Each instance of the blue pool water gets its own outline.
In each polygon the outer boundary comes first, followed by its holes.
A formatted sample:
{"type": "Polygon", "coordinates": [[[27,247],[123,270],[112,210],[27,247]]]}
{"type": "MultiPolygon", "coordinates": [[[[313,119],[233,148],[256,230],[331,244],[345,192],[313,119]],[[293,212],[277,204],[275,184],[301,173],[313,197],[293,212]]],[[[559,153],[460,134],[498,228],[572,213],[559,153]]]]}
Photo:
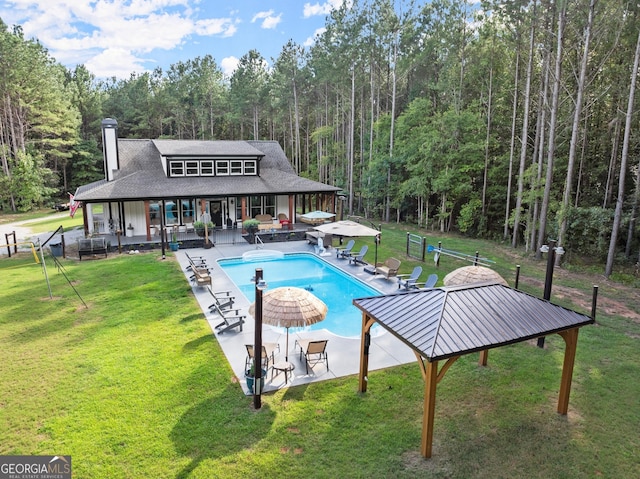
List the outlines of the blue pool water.
{"type": "MultiPolygon", "coordinates": [[[[254,277],[256,268],[263,268],[263,276],[270,289],[285,286],[299,287],[310,291],[327,305],[328,311],[324,320],[308,327],[303,330],[312,330],[326,329],[339,336],[348,337],[359,336],[361,331],[362,312],[351,303],[353,299],[380,295],[380,292],[315,256],[307,253],[286,254],[281,258],[268,258],[264,259],[257,257],[247,260],[240,258],[219,260],[218,264],[251,302],[255,300],[255,285],[252,279],[254,277]]],[[[304,328],[291,328],[289,332],[300,331],[304,328]]]]}

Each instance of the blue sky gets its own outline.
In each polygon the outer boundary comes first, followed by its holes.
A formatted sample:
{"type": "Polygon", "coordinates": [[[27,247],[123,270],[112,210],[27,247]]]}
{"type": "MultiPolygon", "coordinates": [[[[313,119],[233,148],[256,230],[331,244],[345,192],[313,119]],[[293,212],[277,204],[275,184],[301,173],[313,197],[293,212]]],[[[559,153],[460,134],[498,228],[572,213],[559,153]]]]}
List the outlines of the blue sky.
{"type": "Polygon", "coordinates": [[[332,8],[337,8],[344,0],[190,0],[0,0],[0,18],[9,26],[20,24],[27,38],[37,38],[58,62],[70,68],[83,63],[97,78],[128,78],[132,72],[150,71],[159,66],[165,71],[172,64],[208,54],[212,55],[220,68],[227,74],[231,74],[239,59],[251,49],[259,51],[269,64],[278,56],[283,46],[291,39],[301,45],[310,46],[316,34],[323,32],[326,16],[332,8]]]}

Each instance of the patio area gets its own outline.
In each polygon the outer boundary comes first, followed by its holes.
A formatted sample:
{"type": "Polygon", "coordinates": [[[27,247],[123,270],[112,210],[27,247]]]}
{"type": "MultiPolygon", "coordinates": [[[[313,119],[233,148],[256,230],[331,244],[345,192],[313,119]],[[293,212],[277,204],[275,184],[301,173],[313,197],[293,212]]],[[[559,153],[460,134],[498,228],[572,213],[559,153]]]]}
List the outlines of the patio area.
{"type": "MultiPolygon", "coordinates": [[[[281,388],[358,374],[360,339],[340,337],[326,330],[320,330],[302,333],[289,332],[289,361],[295,368],[289,375],[286,385],[284,373],[272,374],[271,368],[267,373],[265,381],[265,392],[273,391],[281,388]],[[317,364],[306,373],[305,361],[299,359],[299,350],[294,350],[295,340],[302,339],[328,339],[327,348],[329,371],[324,363],[317,364]]],[[[257,250],[254,244],[241,243],[234,245],[220,245],[210,249],[198,248],[179,251],[175,253],[188,281],[190,274],[187,254],[191,257],[204,257],[211,271],[212,291],[230,291],[236,299],[234,307],[239,309],[241,315],[246,315],[243,331],[233,330],[219,335],[214,328],[222,319],[208,308],[213,300],[206,287],[192,286],[196,298],[245,393],[250,394],[244,379],[244,368],[247,355],[245,344],[254,344],[254,317],[248,314],[250,303],[218,265],[218,259],[240,257],[244,252],[257,250]]],[[[414,362],[416,358],[412,350],[390,334],[382,331],[378,336],[372,336],[368,369],[373,370],[414,362]]],[[[386,280],[383,276],[366,273],[362,265],[356,266],[343,259],[337,259],[332,247],[331,254],[321,258],[358,278],[384,295],[398,291],[396,278],[386,280]]],[[[271,342],[280,344],[280,352],[276,351],[275,363],[285,359],[285,333],[263,324],[263,342],[271,342]]],[[[299,252],[314,252],[314,247],[304,240],[269,244],[264,248],[286,253],[299,252]]],[[[268,283],[268,270],[265,270],[265,277],[268,283]]]]}

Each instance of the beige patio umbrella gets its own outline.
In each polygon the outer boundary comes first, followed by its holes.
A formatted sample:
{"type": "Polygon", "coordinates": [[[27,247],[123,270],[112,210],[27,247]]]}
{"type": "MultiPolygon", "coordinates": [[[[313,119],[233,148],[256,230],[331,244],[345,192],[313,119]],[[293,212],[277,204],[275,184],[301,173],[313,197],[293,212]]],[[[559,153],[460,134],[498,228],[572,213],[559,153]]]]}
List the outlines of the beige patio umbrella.
{"type": "MultiPolygon", "coordinates": [[[[263,296],[262,317],[263,323],[286,328],[287,333],[286,340],[285,360],[288,362],[288,348],[289,328],[294,327],[302,327],[314,324],[321,321],[325,318],[328,309],[325,303],[308,291],[304,289],[295,287],[280,287],[265,292],[263,296]]],[[[255,302],[249,307],[249,314],[255,315],[255,302]]]]}
{"type": "Polygon", "coordinates": [[[338,236],[351,237],[379,237],[375,242],[375,255],[374,264],[377,264],[378,258],[378,242],[381,232],[375,229],[351,220],[343,220],[316,226],[313,229],[326,233],[338,236]]]}
{"type": "Polygon", "coordinates": [[[444,277],[443,282],[444,286],[452,286],[466,284],[492,282],[502,284],[508,287],[508,284],[498,273],[491,269],[483,266],[477,266],[473,265],[459,268],[451,272],[444,277]]]}

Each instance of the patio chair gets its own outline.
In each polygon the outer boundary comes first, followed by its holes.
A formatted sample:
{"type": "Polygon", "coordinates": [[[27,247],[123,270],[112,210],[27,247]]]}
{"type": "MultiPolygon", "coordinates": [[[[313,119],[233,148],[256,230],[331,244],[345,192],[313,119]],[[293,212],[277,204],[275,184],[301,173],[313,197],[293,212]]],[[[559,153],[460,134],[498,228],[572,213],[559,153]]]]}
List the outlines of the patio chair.
{"type": "Polygon", "coordinates": [[[215,326],[215,330],[220,334],[221,334],[232,329],[238,328],[241,333],[243,329],[244,320],[246,316],[239,314],[239,310],[231,310],[224,312],[218,309],[218,312],[222,319],[222,322],[215,326]],[[230,314],[232,311],[236,311],[234,315],[230,314]]]}
{"type": "Polygon", "coordinates": [[[326,348],[328,340],[319,340],[297,339],[296,344],[300,349],[300,361],[305,357],[306,373],[308,374],[309,366],[314,366],[321,362],[326,362],[327,371],[329,370],[328,359],[326,348]]]}
{"type": "Polygon", "coordinates": [[[368,245],[363,245],[359,253],[352,253],[349,257],[349,263],[355,265],[361,264],[365,265],[366,263],[363,259],[368,250],[368,245]]]}
{"type": "Polygon", "coordinates": [[[422,283],[416,283],[416,287],[419,288],[423,289],[428,288],[433,288],[437,282],[438,280],[438,275],[434,273],[434,274],[429,275],[426,282],[422,283]]]}
{"type": "Polygon", "coordinates": [[[416,266],[410,274],[397,274],[398,282],[398,289],[404,288],[404,289],[408,290],[416,287],[416,283],[418,279],[422,272],[422,266],[416,266]]]}
{"type": "MultiPolygon", "coordinates": [[[[264,369],[268,369],[270,362],[272,365],[275,361],[275,351],[280,351],[279,343],[263,343],[262,348],[262,365],[264,369]]],[[[249,369],[254,359],[254,344],[245,344],[247,352],[247,356],[245,362],[245,370],[249,369]]]]}
{"type": "Polygon", "coordinates": [[[207,285],[211,286],[212,280],[208,269],[199,268],[192,269],[194,274],[190,278],[194,284],[194,285],[199,287],[207,285]]]}
{"type": "Polygon", "coordinates": [[[228,309],[232,308],[235,301],[235,297],[231,295],[231,291],[227,291],[213,292],[210,286],[208,290],[215,302],[208,306],[208,310],[221,310],[228,309]]]}
{"type": "Polygon", "coordinates": [[[401,263],[398,259],[394,258],[389,258],[383,263],[376,263],[375,274],[379,274],[383,275],[387,279],[397,276],[399,268],[401,263]]]}
{"type": "Polygon", "coordinates": [[[188,269],[192,266],[190,265],[195,265],[201,267],[206,267],[206,259],[202,256],[191,256],[186,252],[185,251],[185,255],[188,260],[190,264],[187,268],[188,269]]]}
{"type": "Polygon", "coordinates": [[[349,258],[351,254],[351,252],[355,244],[355,240],[351,239],[352,240],[349,240],[345,248],[336,248],[336,258],[342,259],[345,258],[349,258]]]}

